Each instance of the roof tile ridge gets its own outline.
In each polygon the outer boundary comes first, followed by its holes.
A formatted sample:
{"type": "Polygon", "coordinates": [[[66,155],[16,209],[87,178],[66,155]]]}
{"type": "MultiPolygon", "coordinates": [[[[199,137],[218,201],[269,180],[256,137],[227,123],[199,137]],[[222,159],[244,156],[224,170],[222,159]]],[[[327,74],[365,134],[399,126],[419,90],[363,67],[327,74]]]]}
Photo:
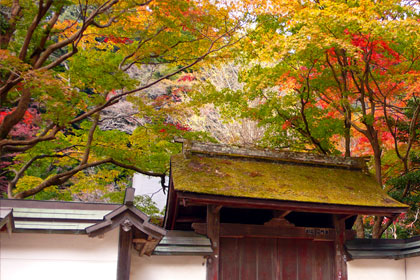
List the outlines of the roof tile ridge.
{"type": "Polygon", "coordinates": [[[266,149],[254,147],[246,147],[233,145],[210,143],[187,140],[188,139],[176,139],[175,141],[183,144],[183,155],[187,158],[194,154],[202,154],[212,156],[225,156],[234,158],[257,159],[262,159],[280,162],[287,162],[316,165],[322,165],[336,167],[344,167],[354,169],[358,169],[367,170],[366,158],[360,157],[343,157],[304,152],[299,152],[280,150],[266,149]]]}

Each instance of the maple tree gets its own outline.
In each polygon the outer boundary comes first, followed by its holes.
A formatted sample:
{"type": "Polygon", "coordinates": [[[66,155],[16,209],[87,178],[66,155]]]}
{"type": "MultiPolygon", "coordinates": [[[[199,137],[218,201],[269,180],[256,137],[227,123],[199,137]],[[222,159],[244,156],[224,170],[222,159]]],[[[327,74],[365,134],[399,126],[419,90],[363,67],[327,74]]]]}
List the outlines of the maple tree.
{"type": "Polygon", "coordinates": [[[179,146],[171,142],[174,134],[186,137],[202,137],[200,133],[194,133],[179,125],[168,127],[167,116],[162,112],[158,112],[144,91],[164,80],[169,79],[207,59],[216,59],[220,53],[237,42],[241,37],[237,33],[243,24],[247,12],[231,13],[235,5],[219,1],[157,0],[132,1],[106,0],[77,1],[29,0],[2,0],[0,6],[2,14],[0,40],[0,100],[1,104],[0,143],[3,182],[7,181],[7,194],[9,198],[24,198],[30,196],[38,198],[48,198],[52,195],[64,195],[62,189],[71,189],[73,193],[102,188],[106,193],[106,186],[135,171],[147,175],[161,177],[163,186],[170,153],[179,152],[179,146]],[[104,131],[98,128],[102,122],[101,111],[123,100],[132,100],[138,111],[137,117],[146,119],[145,124],[137,129],[130,135],[117,131],[104,131]],[[165,75],[141,77],[140,81],[129,75],[130,71],[147,67],[153,70],[167,66],[165,75]]]}
{"type": "MultiPolygon", "coordinates": [[[[226,88],[221,90],[209,83],[201,86],[196,98],[200,102],[211,102],[224,109],[229,117],[256,119],[266,130],[260,145],[348,156],[371,156],[377,182],[396,198],[410,205],[412,210],[400,221],[412,226],[412,222],[418,222],[418,213],[420,198],[419,164],[420,102],[420,26],[419,3],[392,0],[379,2],[371,1],[280,1],[260,2],[254,26],[250,27],[248,39],[242,42],[243,52],[236,62],[243,65],[239,80],[244,83],[243,89],[233,90],[226,88]]],[[[377,217],[364,224],[360,216],[356,223],[359,237],[364,236],[364,226],[371,226],[371,235],[378,239],[396,218],[377,217]]],[[[416,229],[410,230],[413,235],[416,229]]]]}
{"type": "MultiPolygon", "coordinates": [[[[252,140],[240,139],[248,145],[258,139],[261,146],[348,156],[369,156],[378,183],[394,197],[410,205],[410,211],[405,217],[358,217],[356,224],[359,237],[363,235],[368,227],[373,237],[379,238],[391,224],[410,234],[418,233],[420,193],[420,130],[420,3],[413,1],[386,0],[382,1],[290,1],[286,0],[222,1],[163,0],[151,1],[102,1],[2,0],[0,29],[0,115],[1,183],[6,185],[9,198],[35,197],[71,199],[70,195],[85,193],[94,190],[112,197],[120,197],[109,185],[122,186],[132,172],[161,177],[163,186],[170,154],[179,152],[179,146],[171,141],[177,136],[213,141],[206,133],[194,132],[192,128],[208,128],[208,119],[212,122],[210,129],[220,130],[218,138],[233,142],[242,135],[235,130],[229,138],[227,125],[215,125],[213,116],[195,118],[184,102],[189,101],[195,107],[211,103],[205,110],[212,110],[228,119],[239,119],[250,126],[252,140]],[[144,120],[132,134],[100,129],[105,109],[125,100],[132,102],[138,117],[144,120]],[[152,97],[144,92],[163,82],[169,83],[168,92],[152,97]],[[229,72],[221,70],[231,64],[229,72]]],[[[231,129],[242,129],[236,124],[231,129]]]]}

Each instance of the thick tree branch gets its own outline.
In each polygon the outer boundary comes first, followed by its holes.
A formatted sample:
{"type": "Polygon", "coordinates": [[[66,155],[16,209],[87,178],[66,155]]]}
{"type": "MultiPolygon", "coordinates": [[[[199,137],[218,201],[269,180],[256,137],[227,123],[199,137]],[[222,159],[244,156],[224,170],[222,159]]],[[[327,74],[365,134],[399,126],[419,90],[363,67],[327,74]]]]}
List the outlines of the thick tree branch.
{"type": "Polygon", "coordinates": [[[70,58],[71,57],[78,52],[78,50],[76,46],[74,44],[72,47],[72,50],[67,52],[67,53],[61,56],[51,63],[39,69],[42,70],[48,70],[53,68],[59,65],[63,62],[70,58]]]}
{"type": "Polygon", "coordinates": [[[29,196],[33,195],[43,190],[48,187],[55,185],[59,185],[62,184],[77,173],[86,169],[104,164],[110,163],[118,166],[123,168],[130,169],[142,174],[149,176],[159,177],[163,180],[161,182],[162,186],[167,187],[163,184],[165,183],[165,178],[166,174],[162,173],[156,173],[142,170],[134,166],[118,162],[111,158],[93,162],[80,165],[73,169],[50,177],[37,186],[29,190],[26,190],[18,193],[11,198],[16,199],[22,199],[29,196]]]}
{"type": "Polygon", "coordinates": [[[145,85],[129,91],[123,92],[114,96],[109,99],[103,104],[81,115],[69,122],[70,124],[78,122],[101,110],[114,104],[118,103],[121,98],[127,95],[139,92],[151,87],[156,84],[157,84],[163,80],[167,79],[187,69],[192,67],[198,63],[211,54],[220,51],[220,50],[233,45],[240,41],[244,37],[241,37],[233,42],[229,42],[213,50],[214,45],[226,35],[226,34],[220,36],[214,41],[212,43],[206,52],[202,55],[197,58],[189,64],[152,82],[145,85]]]}
{"type": "Polygon", "coordinates": [[[86,164],[88,161],[92,143],[94,134],[99,122],[100,115],[98,112],[94,117],[94,119],[90,129],[88,133],[88,137],[84,154],[81,162],[80,165],[86,164]]]}
{"type": "MultiPolygon", "coordinates": [[[[16,29],[16,25],[21,14],[22,9],[20,5],[19,0],[13,0],[13,3],[12,3],[10,16],[8,20],[9,26],[8,24],[8,28],[3,32],[5,33],[0,34],[0,49],[7,49],[11,40],[12,36],[16,29]]],[[[3,17],[7,17],[4,14],[3,17]]]]}
{"type": "Polygon", "coordinates": [[[114,23],[116,22],[116,18],[119,16],[113,16],[115,17],[111,17],[108,21],[108,22],[104,24],[100,24],[95,21],[92,21],[92,25],[98,28],[105,28],[110,26],[114,23]]]}
{"type": "Polygon", "coordinates": [[[301,104],[300,109],[300,113],[305,129],[306,133],[310,140],[321,153],[325,154],[329,154],[331,152],[327,150],[326,150],[317,139],[314,138],[310,130],[309,123],[306,116],[305,109],[305,105],[308,103],[304,101],[302,96],[301,94],[300,101],[301,104]]]}
{"type": "Polygon", "coordinates": [[[58,20],[60,15],[61,14],[63,10],[63,6],[60,6],[56,12],[53,15],[45,27],[43,37],[42,37],[38,46],[33,52],[30,58],[34,61],[38,60],[40,54],[44,49],[47,41],[50,37],[51,31],[58,20]]]}
{"type": "Polygon", "coordinates": [[[67,154],[56,154],[54,155],[39,155],[34,157],[25,164],[19,171],[15,171],[15,176],[12,181],[9,182],[7,191],[8,197],[9,198],[13,198],[13,193],[12,195],[13,190],[16,186],[16,185],[19,180],[24,174],[27,169],[36,161],[40,159],[47,158],[61,158],[67,156],[67,154]]]}
{"type": "Polygon", "coordinates": [[[83,23],[79,30],[66,39],[63,40],[51,45],[41,54],[39,58],[34,64],[34,69],[40,68],[54,51],[62,48],[76,41],[82,37],[86,29],[93,23],[96,16],[100,15],[108,10],[117,3],[120,2],[117,0],[113,0],[111,1],[107,1],[90,14],[89,16],[83,23]]]}
{"type": "Polygon", "coordinates": [[[53,0],[49,0],[45,3],[45,7],[44,5],[44,1],[43,0],[39,0],[39,5],[38,12],[33,21],[29,27],[27,31],[27,34],[25,38],[19,54],[19,60],[20,58],[23,62],[24,61],[33,35],[40,22],[50,8],[53,2],[53,0]]]}
{"type": "Polygon", "coordinates": [[[31,148],[38,143],[46,141],[53,140],[55,136],[62,128],[55,125],[51,124],[38,136],[34,138],[26,140],[18,140],[8,139],[0,140],[0,153],[3,154],[9,152],[20,152],[25,151],[31,148]]]}
{"type": "Polygon", "coordinates": [[[16,108],[9,114],[4,117],[3,121],[0,126],[0,139],[5,139],[16,124],[20,122],[24,116],[25,113],[28,108],[31,98],[31,94],[29,89],[23,89],[20,98],[19,102],[16,108]]]}
{"type": "Polygon", "coordinates": [[[73,169],[66,172],[60,173],[50,177],[37,186],[29,190],[27,190],[20,192],[13,196],[14,199],[22,199],[29,196],[33,195],[41,191],[50,186],[57,185],[64,183],[64,181],[60,179],[65,177],[72,176],[81,171],[87,168],[96,166],[110,162],[108,158],[107,160],[103,160],[94,162],[92,163],[81,165],[73,169]]]}

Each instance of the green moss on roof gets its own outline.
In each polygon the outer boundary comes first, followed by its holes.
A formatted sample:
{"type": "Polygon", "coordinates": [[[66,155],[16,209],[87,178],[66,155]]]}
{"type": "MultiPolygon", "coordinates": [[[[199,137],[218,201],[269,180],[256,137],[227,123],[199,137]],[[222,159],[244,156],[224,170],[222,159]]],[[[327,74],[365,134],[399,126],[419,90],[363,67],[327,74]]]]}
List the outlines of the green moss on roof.
{"type": "Polygon", "coordinates": [[[285,164],[274,162],[266,162],[250,160],[222,158],[193,155],[187,159],[180,155],[176,155],[171,158],[172,176],[175,190],[205,194],[252,198],[321,203],[361,206],[390,207],[406,207],[405,205],[391,198],[379,187],[374,178],[358,170],[323,167],[316,167],[307,165],[285,164]]]}

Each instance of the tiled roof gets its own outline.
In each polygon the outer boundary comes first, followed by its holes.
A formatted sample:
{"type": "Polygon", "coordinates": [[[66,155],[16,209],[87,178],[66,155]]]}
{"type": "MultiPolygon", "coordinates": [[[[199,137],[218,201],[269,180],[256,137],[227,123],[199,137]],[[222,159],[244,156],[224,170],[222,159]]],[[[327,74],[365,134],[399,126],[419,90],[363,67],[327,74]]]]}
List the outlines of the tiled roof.
{"type": "Polygon", "coordinates": [[[0,199],[0,205],[2,209],[13,209],[13,213],[14,231],[40,231],[67,232],[84,233],[85,228],[102,221],[104,216],[120,206],[121,205],[115,204],[94,203],[76,202],[39,201],[23,200],[12,200],[0,199]]]}
{"type": "Polygon", "coordinates": [[[410,257],[420,256],[420,236],[419,236],[408,239],[356,239],[348,241],[345,244],[347,251],[352,259],[400,259],[410,257]]]}
{"type": "Polygon", "coordinates": [[[209,239],[205,236],[197,234],[191,231],[179,231],[173,230],[167,232],[166,236],[163,238],[155,249],[153,253],[155,255],[209,255],[213,252],[211,247],[211,243],[209,239]]]}

